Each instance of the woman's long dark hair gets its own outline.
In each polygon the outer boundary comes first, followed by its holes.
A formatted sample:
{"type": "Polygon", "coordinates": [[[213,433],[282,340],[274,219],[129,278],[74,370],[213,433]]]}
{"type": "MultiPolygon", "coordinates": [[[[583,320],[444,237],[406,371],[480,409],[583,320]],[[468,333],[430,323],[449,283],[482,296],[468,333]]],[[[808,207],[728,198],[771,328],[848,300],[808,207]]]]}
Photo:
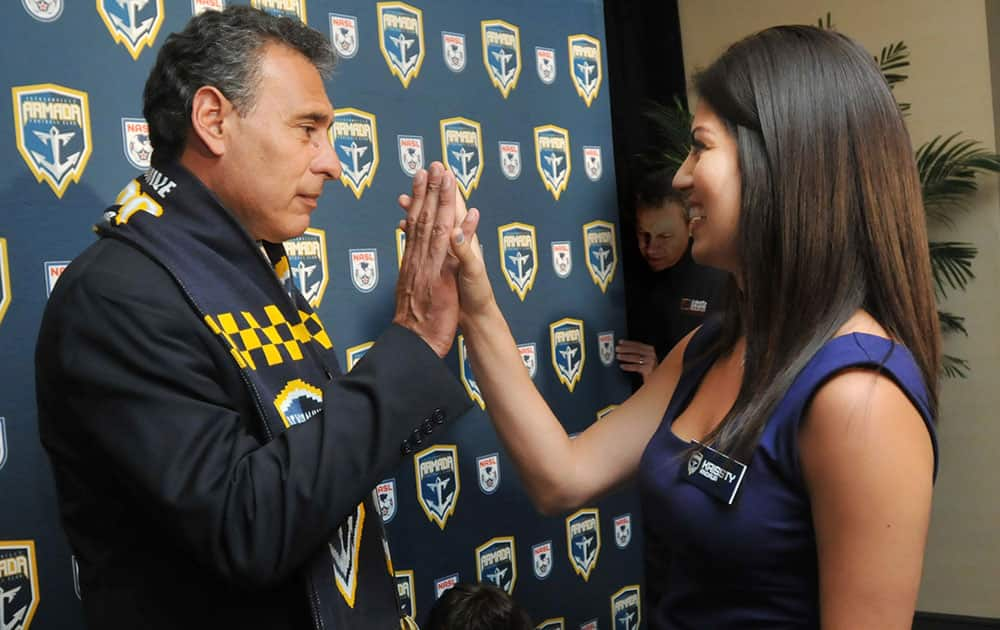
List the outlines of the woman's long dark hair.
{"type": "Polygon", "coordinates": [[[737,141],[741,183],[741,209],[738,240],[742,293],[733,285],[718,349],[727,353],[743,333],[747,340],[744,377],[733,409],[707,439],[735,456],[748,462],[767,420],[809,359],[859,309],[867,309],[892,337],[910,349],[922,373],[932,414],[936,416],[941,344],[935,304],[921,191],[909,137],[896,102],[873,59],[862,47],[843,35],[806,26],[781,26],[764,30],[731,46],[718,60],[694,78],[699,95],[728,126],[737,141]]]}

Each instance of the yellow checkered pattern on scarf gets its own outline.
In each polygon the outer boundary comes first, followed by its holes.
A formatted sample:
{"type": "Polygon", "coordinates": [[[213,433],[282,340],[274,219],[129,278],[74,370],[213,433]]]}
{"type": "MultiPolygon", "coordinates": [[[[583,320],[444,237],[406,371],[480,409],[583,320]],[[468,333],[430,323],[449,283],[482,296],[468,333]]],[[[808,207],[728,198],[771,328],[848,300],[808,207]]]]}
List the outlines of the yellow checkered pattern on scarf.
{"type": "Polygon", "coordinates": [[[298,311],[299,323],[289,323],[276,305],[264,306],[264,326],[253,313],[246,311],[235,313],[221,313],[215,316],[205,315],[205,322],[211,330],[224,338],[236,363],[242,368],[257,369],[258,362],[264,361],[269,367],[288,361],[297,361],[303,358],[302,345],[313,341],[328,351],[332,344],[317,314],[298,311]]]}

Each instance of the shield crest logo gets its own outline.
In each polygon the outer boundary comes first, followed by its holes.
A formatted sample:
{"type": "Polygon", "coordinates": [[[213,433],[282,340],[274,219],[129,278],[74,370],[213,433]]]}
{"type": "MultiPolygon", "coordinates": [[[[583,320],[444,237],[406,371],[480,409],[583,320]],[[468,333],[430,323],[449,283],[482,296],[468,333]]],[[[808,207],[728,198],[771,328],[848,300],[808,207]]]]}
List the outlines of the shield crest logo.
{"type": "Polygon", "coordinates": [[[615,543],[618,548],[623,549],[627,547],[631,540],[631,535],[632,531],[631,524],[631,514],[626,514],[612,518],[613,522],[615,539],[615,543]]]}
{"type": "Polygon", "coordinates": [[[505,100],[516,86],[521,70],[522,64],[520,46],[519,27],[502,20],[483,20],[481,24],[483,52],[483,61],[492,83],[500,92],[505,100]]]}
{"type": "Polygon", "coordinates": [[[477,570],[477,581],[481,583],[486,582],[504,590],[512,596],[517,578],[517,567],[515,555],[515,541],[513,537],[495,537],[476,548],[477,570]]]}
{"type": "Polygon", "coordinates": [[[79,182],[92,152],[91,129],[88,98],[88,93],[57,85],[49,83],[12,87],[16,139],[18,151],[38,182],[45,181],[60,199],[71,182],[79,182]]]}
{"type": "Polygon", "coordinates": [[[536,630],[565,630],[565,618],[561,617],[557,618],[553,618],[547,619],[540,623],[536,628],[536,630]]]}
{"type": "Polygon", "coordinates": [[[251,5],[268,13],[277,17],[286,17],[298,19],[303,23],[307,23],[306,6],[306,0],[251,0],[251,5]]]}
{"type": "Polygon", "coordinates": [[[454,513],[460,489],[460,478],[457,463],[457,445],[435,445],[414,455],[414,463],[418,502],[431,522],[436,523],[443,531],[450,516],[454,513]]]}
{"type": "Polygon", "coordinates": [[[436,579],[434,583],[435,593],[435,599],[439,599],[443,594],[443,593],[452,588],[459,583],[460,577],[458,573],[455,573],[444,577],[436,579]]]}
{"type": "Polygon", "coordinates": [[[22,5],[31,17],[42,22],[52,22],[60,18],[63,10],[63,0],[22,0],[22,5]]]}
{"type": "Polygon", "coordinates": [[[407,616],[416,618],[416,607],[414,594],[415,590],[414,585],[414,572],[411,570],[395,570],[395,576],[397,588],[397,593],[400,604],[401,614],[407,616]]]}
{"type": "Polygon", "coordinates": [[[371,184],[379,163],[379,155],[376,119],[375,115],[355,108],[335,109],[334,123],[330,129],[331,141],[341,162],[342,170],[341,183],[352,190],[358,200],[371,184]]]}
{"type": "Polygon", "coordinates": [[[610,597],[611,607],[611,612],[615,630],[639,630],[641,619],[640,590],[638,585],[630,585],[622,588],[610,597]]]}
{"type": "Polygon", "coordinates": [[[378,2],[377,7],[379,34],[379,46],[383,56],[392,74],[398,78],[405,89],[419,73],[425,54],[424,35],[421,10],[402,2],[378,2]]]}
{"type": "Polygon", "coordinates": [[[499,454],[494,452],[483,456],[477,457],[477,465],[480,490],[485,494],[489,495],[495,493],[499,486],[501,478],[499,463],[499,454]]]}
{"type": "Polygon", "coordinates": [[[702,451],[694,451],[689,458],[687,470],[689,477],[697,472],[701,465],[704,457],[702,451]]]}
{"type": "Polygon", "coordinates": [[[470,399],[477,403],[481,409],[485,409],[485,403],[473,373],[471,363],[464,340],[464,336],[460,334],[457,338],[460,364],[460,379],[470,399]]]}
{"type": "Polygon", "coordinates": [[[565,129],[554,125],[545,125],[534,128],[536,166],[546,189],[550,191],[557,202],[561,193],[566,190],[567,185],[571,171],[571,164],[569,132],[565,129]]]}
{"type": "Polygon", "coordinates": [[[596,412],[596,420],[600,420],[609,415],[619,406],[615,404],[611,404],[601,409],[596,412]]]}
{"type": "Polygon", "coordinates": [[[14,630],[27,630],[30,626],[38,606],[40,595],[38,581],[35,545],[33,540],[16,540],[12,541],[0,541],[0,564],[4,569],[0,574],[0,626],[14,630]]]}
{"type": "Polygon", "coordinates": [[[397,227],[395,230],[395,239],[397,258],[397,268],[401,268],[401,263],[405,250],[406,236],[405,231],[397,227]]]}
{"type": "Polygon", "coordinates": [[[454,174],[459,188],[466,199],[478,185],[482,172],[483,142],[481,124],[475,121],[459,117],[440,120],[442,153],[446,167],[454,174]]]}
{"type": "Polygon", "coordinates": [[[329,18],[331,41],[338,57],[342,59],[349,59],[356,56],[359,46],[359,40],[356,16],[334,13],[329,13],[329,18]]]}
{"type": "Polygon", "coordinates": [[[116,43],[122,44],[129,52],[133,60],[137,60],[144,46],[152,47],[164,18],[163,0],[97,0],[97,11],[116,43]]]}
{"type": "Polygon", "coordinates": [[[396,514],[397,508],[396,481],[394,477],[383,481],[376,485],[374,492],[374,498],[383,522],[387,523],[391,522],[396,514]]]}
{"type": "Polygon", "coordinates": [[[584,224],[583,229],[584,242],[587,250],[585,262],[594,283],[601,289],[602,293],[606,291],[613,278],[617,263],[617,250],[614,224],[604,220],[596,220],[584,224]]]}
{"type": "Polygon", "coordinates": [[[7,247],[7,240],[4,238],[0,238],[0,323],[1,325],[12,298],[12,293],[11,289],[7,247]]]}
{"type": "Polygon", "coordinates": [[[552,541],[548,540],[532,546],[533,568],[534,574],[536,578],[542,580],[547,578],[551,573],[553,562],[553,554],[552,541]]]}
{"type": "Polygon", "coordinates": [[[397,140],[399,160],[400,166],[403,172],[409,177],[413,177],[420,169],[424,167],[424,159],[423,140],[422,136],[410,135],[398,135],[397,140]]]}
{"type": "Polygon", "coordinates": [[[455,33],[442,31],[442,43],[443,55],[446,67],[451,71],[456,73],[461,72],[465,69],[467,57],[465,35],[460,33],[455,33]]]}
{"type": "Polygon", "coordinates": [[[614,356],[614,331],[598,332],[598,341],[599,357],[602,364],[609,367],[613,362],[614,356]]]}
{"type": "Polygon", "coordinates": [[[585,361],[584,326],[582,320],[570,318],[563,318],[549,325],[550,335],[552,364],[560,381],[572,392],[581,377],[585,361]]]}
{"type": "Polygon", "coordinates": [[[499,154],[502,174],[509,180],[514,180],[518,179],[521,173],[521,162],[520,143],[509,141],[499,141],[499,154]]]}
{"type": "Polygon", "coordinates": [[[374,341],[369,341],[364,343],[349,347],[345,350],[347,370],[349,373],[357,363],[363,358],[370,348],[374,346],[374,341]]]}
{"type": "Polygon", "coordinates": [[[335,534],[332,542],[328,543],[336,584],[342,596],[351,608],[354,604],[358,581],[358,560],[366,515],[364,503],[359,503],[354,511],[339,527],[335,534]]]}
{"type": "Polygon", "coordinates": [[[152,146],[150,142],[148,122],[141,118],[126,118],[122,117],[122,133],[124,154],[128,162],[134,167],[140,170],[147,170],[150,166],[150,157],[152,153],[152,146]]]}
{"type": "Polygon", "coordinates": [[[509,287],[523,302],[528,292],[532,287],[537,273],[537,252],[534,226],[518,222],[498,226],[498,239],[502,270],[509,287]]]}
{"type": "Polygon", "coordinates": [[[559,278],[567,278],[570,274],[572,270],[572,258],[571,243],[568,241],[551,241],[552,261],[554,271],[559,278]]]}
{"type": "Polygon", "coordinates": [[[5,418],[0,416],[0,470],[2,470],[7,460],[7,443],[5,423],[5,418]]]}
{"type": "Polygon", "coordinates": [[[366,248],[364,249],[353,249],[349,250],[351,266],[351,277],[354,287],[359,291],[363,293],[369,293],[377,287],[379,278],[377,250],[373,248],[366,248]]]}
{"type": "Polygon", "coordinates": [[[47,296],[50,296],[52,291],[61,275],[69,264],[71,261],[46,261],[44,264],[47,296]]]}
{"type": "Polygon", "coordinates": [[[601,42],[592,36],[581,34],[568,36],[569,58],[572,80],[578,94],[589,107],[597,96],[602,80],[601,42]]]}
{"type": "Polygon", "coordinates": [[[584,166],[585,173],[590,180],[596,182],[601,178],[602,172],[602,160],[601,147],[597,146],[583,146],[584,166]]]}
{"type": "Polygon", "coordinates": [[[323,394],[322,390],[300,379],[295,379],[288,382],[275,399],[274,403],[286,428],[305,422],[323,412],[323,394]]]}
{"type": "Polygon", "coordinates": [[[567,545],[570,562],[575,572],[587,581],[597,562],[601,546],[598,508],[586,508],[578,511],[566,518],[567,545]]]}
{"type": "Polygon", "coordinates": [[[290,275],[299,291],[313,309],[319,308],[328,283],[329,274],[328,270],[325,231],[318,228],[307,228],[304,234],[284,242],[284,248],[288,259],[290,275]]]}
{"type": "Polygon", "coordinates": [[[222,11],[225,7],[225,0],[192,0],[192,15],[195,16],[199,15],[204,12],[210,10],[222,11]]]}
{"type": "Polygon", "coordinates": [[[540,47],[535,47],[536,57],[536,67],[537,75],[543,84],[550,85],[555,81],[557,72],[555,56],[555,49],[540,47]]]}
{"type": "Polygon", "coordinates": [[[537,360],[536,343],[518,344],[518,349],[523,362],[529,374],[530,378],[534,379],[537,372],[537,360]]]}

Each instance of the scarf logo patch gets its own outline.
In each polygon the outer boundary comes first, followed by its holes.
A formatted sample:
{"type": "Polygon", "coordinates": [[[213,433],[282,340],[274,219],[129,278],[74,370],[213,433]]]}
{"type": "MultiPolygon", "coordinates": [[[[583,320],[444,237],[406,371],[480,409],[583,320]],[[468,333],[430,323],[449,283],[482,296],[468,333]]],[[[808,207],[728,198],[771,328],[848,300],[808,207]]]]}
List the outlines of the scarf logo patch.
{"type": "Polygon", "coordinates": [[[337,588],[349,606],[353,609],[358,582],[358,561],[365,518],[365,508],[362,502],[356,509],[340,526],[335,534],[333,542],[328,543],[332,561],[337,588]]]}

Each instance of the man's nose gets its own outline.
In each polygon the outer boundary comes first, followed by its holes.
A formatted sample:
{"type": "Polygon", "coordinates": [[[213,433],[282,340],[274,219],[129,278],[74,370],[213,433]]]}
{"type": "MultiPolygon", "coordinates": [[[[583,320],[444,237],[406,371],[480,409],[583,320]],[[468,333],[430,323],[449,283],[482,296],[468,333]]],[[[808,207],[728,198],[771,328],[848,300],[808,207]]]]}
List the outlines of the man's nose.
{"type": "Polygon", "coordinates": [[[320,151],[313,163],[313,171],[322,174],[329,179],[340,179],[342,171],[342,166],[332,142],[320,142],[321,146],[320,151]]]}

